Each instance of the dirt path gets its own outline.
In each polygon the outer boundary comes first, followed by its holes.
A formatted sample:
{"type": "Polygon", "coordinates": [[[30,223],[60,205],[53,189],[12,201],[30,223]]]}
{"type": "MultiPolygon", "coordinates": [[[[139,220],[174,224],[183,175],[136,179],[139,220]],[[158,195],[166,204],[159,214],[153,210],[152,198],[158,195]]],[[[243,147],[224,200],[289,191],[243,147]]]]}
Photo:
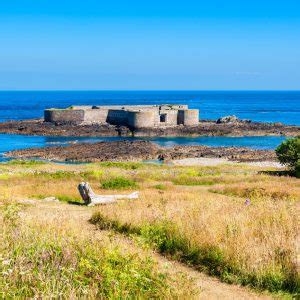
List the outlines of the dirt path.
{"type": "Polygon", "coordinates": [[[68,224],[68,226],[75,226],[80,227],[80,232],[88,236],[94,240],[105,241],[105,240],[114,246],[118,246],[125,251],[137,251],[140,253],[147,252],[147,254],[152,256],[157,263],[159,267],[165,270],[170,274],[177,272],[181,272],[193,279],[196,285],[200,290],[199,299],[271,299],[270,296],[255,293],[246,288],[235,285],[231,285],[221,282],[217,279],[206,275],[186,266],[175,261],[171,261],[157,253],[141,248],[132,240],[124,236],[107,231],[101,231],[88,222],[93,212],[98,208],[93,208],[68,204],[59,202],[46,202],[42,200],[31,201],[31,205],[24,212],[24,217],[33,217],[42,222],[58,222],[61,224],[68,224]]]}

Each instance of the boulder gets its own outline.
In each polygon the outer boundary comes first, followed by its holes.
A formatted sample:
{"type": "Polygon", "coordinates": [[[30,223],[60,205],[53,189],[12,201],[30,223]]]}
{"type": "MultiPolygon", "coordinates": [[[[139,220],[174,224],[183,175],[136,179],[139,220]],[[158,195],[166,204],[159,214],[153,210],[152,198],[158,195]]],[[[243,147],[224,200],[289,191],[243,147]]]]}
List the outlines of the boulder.
{"type": "Polygon", "coordinates": [[[228,123],[236,123],[240,122],[240,119],[238,118],[234,115],[229,115],[231,116],[226,116],[219,118],[216,122],[217,124],[228,123]]]}

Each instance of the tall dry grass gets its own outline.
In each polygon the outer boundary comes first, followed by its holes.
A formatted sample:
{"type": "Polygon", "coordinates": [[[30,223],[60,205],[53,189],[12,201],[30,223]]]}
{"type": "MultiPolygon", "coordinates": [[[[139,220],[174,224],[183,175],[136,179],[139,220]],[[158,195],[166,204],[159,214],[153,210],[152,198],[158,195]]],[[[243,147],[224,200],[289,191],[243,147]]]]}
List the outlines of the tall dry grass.
{"type": "Polygon", "coordinates": [[[45,211],[40,211],[41,216],[35,211],[31,211],[10,201],[2,203],[0,214],[0,298],[6,299],[23,298],[82,298],[97,299],[170,298],[176,298],[186,296],[193,297],[195,293],[192,283],[186,278],[174,272],[171,277],[165,270],[160,270],[155,262],[146,254],[141,255],[135,251],[124,250],[120,245],[114,245],[108,240],[104,238],[96,238],[94,234],[84,229],[84,224],[78,224],[78,219],[73,220],[63,216],[68,216],[68,210],[62,211],[61,215],[48,213],[51,207],[45,211]]]}
{"type": "Polygon", "coordinates": [[[110,182],[121,177],[135,182],[141,192],[140,200],[133,202],[123,201],[116,205],[100,207],[93,219],[100,227],[113,229],[121,232],[138,234],[145,242],[149,243],[162,252],[175,258],[193,265],[228,282],[235,282],[273,291],[288,291],[295,294],[299,288],[299,262],[296,257],[299,253],[299,214],[300,184],[297,178],[272,176],[259,173],[257,168],[244,166],[192,167],[151,166],[151,165],[123,163],[107,163],[76,166],[38,165],[30,168],[20,165],[4,166],[0,175],[0,192],[7,197],[16,198],[32,197],[41,198],[54,195],[61,200],[80,201],[77,189],[78,183],[83,180],[89,181],[94,190],[99,193],[113,193],[118,191],[102,189],[102,182],[110,182]],[[245,204],[246,198],[250,198],[250,205],[245,204]]]}

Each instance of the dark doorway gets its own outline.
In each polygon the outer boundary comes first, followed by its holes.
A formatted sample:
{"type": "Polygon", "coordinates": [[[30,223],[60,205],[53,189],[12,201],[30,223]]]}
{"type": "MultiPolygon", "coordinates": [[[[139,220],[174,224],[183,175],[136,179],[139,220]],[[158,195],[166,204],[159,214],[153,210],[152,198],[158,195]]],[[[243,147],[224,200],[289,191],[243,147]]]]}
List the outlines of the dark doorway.
{"type": "Polygon", "coordinates": [[[160,117],[160,122],[166,122],[166,114],[161,114],[160,117]]]}

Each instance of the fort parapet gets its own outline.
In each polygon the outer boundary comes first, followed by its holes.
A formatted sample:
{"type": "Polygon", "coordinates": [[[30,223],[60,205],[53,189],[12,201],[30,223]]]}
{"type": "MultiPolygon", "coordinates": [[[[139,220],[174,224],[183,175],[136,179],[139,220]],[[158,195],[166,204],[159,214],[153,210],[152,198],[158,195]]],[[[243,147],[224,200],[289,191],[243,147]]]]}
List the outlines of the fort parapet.
{"type": "Polygon", "coordinates": [[[187,105],[148,105],[144,106],[138,105],[133,105],[131,106],[74,106],[64,109],[46,109],[44,112],[44,118],[45,122],[84,124],[90,124],[95,123],[102,124],[106,123],[114,125],[121,125],[129,127],[133,129],[159,127],[174,126],[178,125],[193,126],[198,125],[199,121],[199,110],[195,109],[189,109],[187,105]]]}

